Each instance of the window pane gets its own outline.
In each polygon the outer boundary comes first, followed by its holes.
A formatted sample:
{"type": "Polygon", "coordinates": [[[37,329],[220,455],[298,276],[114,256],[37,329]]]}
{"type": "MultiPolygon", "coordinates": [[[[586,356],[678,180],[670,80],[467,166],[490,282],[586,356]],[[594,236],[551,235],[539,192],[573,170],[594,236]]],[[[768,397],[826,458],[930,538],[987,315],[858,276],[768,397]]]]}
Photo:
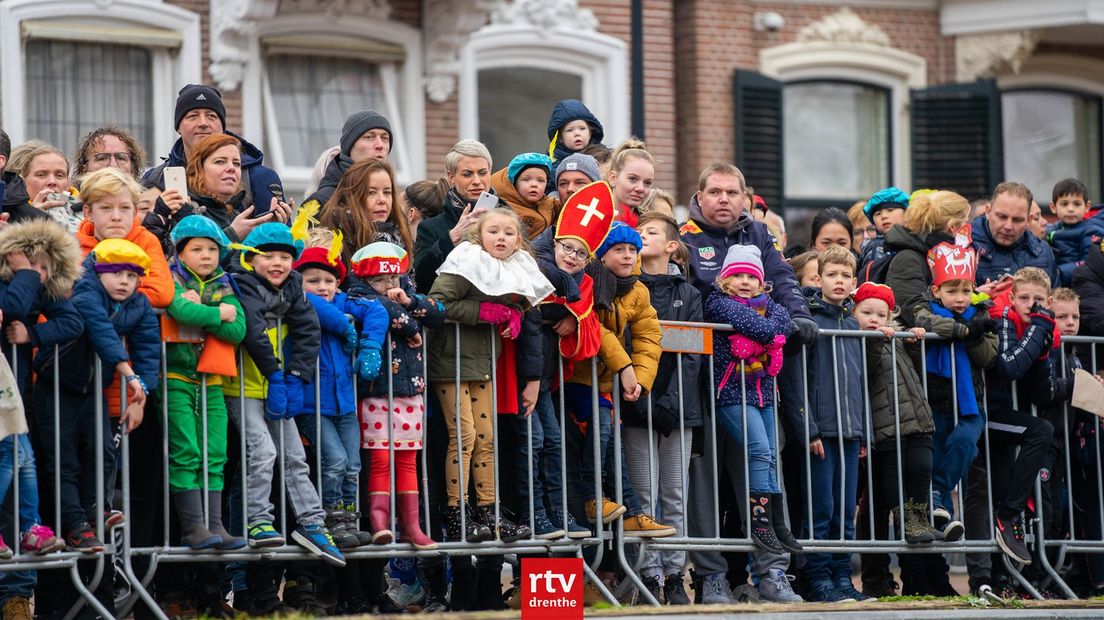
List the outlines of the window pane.
{"type": "Polygon", "coordinates": [[[1005,178],[1025,183],[1037,197],[1037,202],[1045,205],[1050,199],[1053,185],[1064,178],[1075,176],[1086,184],[1094,201],[1100,197],[1101,187],[1101,105],[1100,98],[1061,92],[1025,91],[1002,94],[1002,109],[1005,169],[1005,178]]]}
{"type": "Polygon", "coordinates": [[[515,155],[525,152],[548,153],[547,122],[553,106],[559,100],[569,98],[582,98],[582,78],[576,75],[527,67],[511,67],[481,70],[478,74],[479,112],[479,127],[480,139],[490,150],[496,169],[505,167],[515,155]]]}
{"type": "Polygon", "coordinates": [[[81,138],[90,131],[108,125],[116,125],[132,132],[149,152],[153,145],[151,75],[151,53],[147,49],[132,46],[40,40],[31,40],[26,43],[26,78],[27,136],[42,139],[70,153],[74,152],[81,138]]]}
{"type": "Polygon", "coordinates": [[[788,198],[815,198],[856,199],[870,194],[888,185],[890,180],[890,139],[888,133],[888,92],[882,89],[846,83],[811,82],[785,85],[784,94],[784,136],[785,192],[788,198]]]}
{"type": "MultiPolygon", "coordinates": [[[[278,129],[286,165],[312,167],[322,152],[338,143],[344,121],[349,114],[366,109],[372,109],[385,113],[383,93],[377,65],[355,59],[281,54],[267,56],[266,70],[277,118],[278,129]]],[[[400,143],[395,139],[391,159],[395,162],[400,143]]]]}

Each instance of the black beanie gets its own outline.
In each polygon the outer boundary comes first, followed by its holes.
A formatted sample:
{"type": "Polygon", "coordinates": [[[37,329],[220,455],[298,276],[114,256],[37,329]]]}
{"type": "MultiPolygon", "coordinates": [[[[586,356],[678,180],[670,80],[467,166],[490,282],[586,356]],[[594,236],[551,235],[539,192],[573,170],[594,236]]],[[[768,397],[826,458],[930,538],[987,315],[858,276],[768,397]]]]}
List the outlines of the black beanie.
{"type": "Polygon", "coordinates": [[[181,122],[187,113],[196,109],[209,109],[214,111],[218,116],[223,126],[223,132],[226,128],[226,114],[220,91],[212,87],[200,84],[188,84],[180,89],[176,103],[174,119],[174,128],[178,129],[181,122]]]}
{"type": "Polygon", "coordinates": [[[343,126],[339,142],[341,153],[347,156],[351,156],[351,150],[358,139],[365,133],[373,129],[382,129],[388,133],[389,139],[389,154],[394,141],[394,136],[389,121],[381,114],[373,110],[366,110],[351,114],[346,120],[343,126]]]}

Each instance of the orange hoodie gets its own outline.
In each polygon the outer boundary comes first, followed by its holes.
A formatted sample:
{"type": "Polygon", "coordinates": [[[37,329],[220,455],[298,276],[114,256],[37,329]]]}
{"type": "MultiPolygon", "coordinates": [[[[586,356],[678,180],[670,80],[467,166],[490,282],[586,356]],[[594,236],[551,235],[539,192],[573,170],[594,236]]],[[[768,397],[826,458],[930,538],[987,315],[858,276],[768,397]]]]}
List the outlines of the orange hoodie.
{"type": "MultiPolygon", "coordinates": [[[[164,253],[159,239],[142,226],[136,218],[127,239],[140,247],[150,256],[151,264],[149,272],[142,278],[138,291],[147,297],[154,308],[161,309],[165,308],[172,302],[174,294],[174,285],[164,253]]],[[[86,257],[92,251],[99,241],[95,236],[92,222],[86,219],[80,225],[76,236],[81,246],[82,256],[86,257]]]]}

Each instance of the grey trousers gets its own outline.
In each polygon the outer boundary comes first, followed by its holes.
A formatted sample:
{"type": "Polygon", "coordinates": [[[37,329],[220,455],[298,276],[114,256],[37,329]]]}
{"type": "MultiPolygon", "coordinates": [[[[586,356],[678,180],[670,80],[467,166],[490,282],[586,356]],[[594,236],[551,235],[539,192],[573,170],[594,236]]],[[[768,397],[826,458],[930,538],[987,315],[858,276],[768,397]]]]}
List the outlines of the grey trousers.
{"type": "MultiPolygon", "coordinates": [[[[684,486],[688,484],[687,470],[692,444],[692,432],[688,428],[684,434],[676,430],[666,436],[643,428],[624,426],[622,434],[629,476],[646,514],[652,514],[662,523],[676,528],[677,536],[684,536],[686,532],[685,517],[684,486]],[[649,457],[649,434],[652,452],[649,457]]],[[[662,577],[682,572],[686,564],[686,551],[654,551],[646,548],[640,567],[640,575],[662,577]]]]}
{"type": "MultiPolygon", "coordinates": [[[[706,411],[703,420],[704,426],[705,448],[702,455],[692,457],[689,464],[689,499],[687,526],[689,537],[716,538],[720,509],[714,505],[713,468],[714,443],[712,433],[713,424],[711,415],[706,411]]],[[[737,497],[747,499],[749,495],[744,483],[745,454],[740,443],[728,436],[718,423],[717,428],[717,462],[732,482],[737,497]]],[[[720,552],[710,551],[689,551],[689,558],[699,576],[728,573],[728,563],[720,552]]],[[[759,552],[750,553],[750,573],[755,580],[768,575],[770,569],[788,570],[790,554],[775,555],[759,552]]],[[[741,521],[747,521],[746,513],[741,511],[741,521]]],[[[719,475],[718,482],[723,481],[723,476],[719,475]]],[[[784,504],[778,508],[784,509],[784,504]]]]}
{"type": "Polygon", "coordinates": [[[231,397],[226,399],[228,414],[245,438],[247,463],[246,494],[247,522],[250,526],[258,522],[274,522],[274,507],[270,499],[275,466],[278,455],[276,442],[283,438],[285,487],[295,519],[300,526],[323,525],[325,515],[319,495],[311,480],[305,452],[296,424],[290,419],[271,421],[264,416],[264,400],[244,398],[244,413],[239,398],[231,397]]]}

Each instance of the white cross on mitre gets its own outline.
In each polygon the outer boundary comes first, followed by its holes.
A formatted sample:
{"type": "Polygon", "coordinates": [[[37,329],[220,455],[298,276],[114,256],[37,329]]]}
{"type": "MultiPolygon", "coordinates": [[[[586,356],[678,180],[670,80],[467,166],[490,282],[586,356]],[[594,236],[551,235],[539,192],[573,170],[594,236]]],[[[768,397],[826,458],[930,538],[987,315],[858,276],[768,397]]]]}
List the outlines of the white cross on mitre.
{"type": "Polygon", "coordinates": [[[577,208],[583,210],[585,214],[582,218],[580,224],[585,227],[589,222],[592,217],[596,217],[604,222],[605,216],[598,208],[599,202],[599,198],[593,198],[589,204],[585,206],[581,204],[577,205],[577,208]]]}

